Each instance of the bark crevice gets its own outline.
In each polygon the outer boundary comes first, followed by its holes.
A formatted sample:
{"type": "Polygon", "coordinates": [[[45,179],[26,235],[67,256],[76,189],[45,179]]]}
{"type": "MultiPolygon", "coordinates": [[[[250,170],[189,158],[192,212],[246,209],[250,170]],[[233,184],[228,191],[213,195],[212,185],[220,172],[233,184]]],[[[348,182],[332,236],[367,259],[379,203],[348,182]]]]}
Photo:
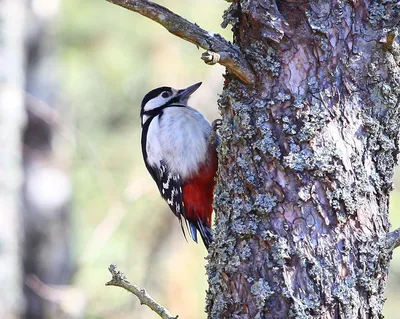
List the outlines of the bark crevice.
{"type": "MultiPolygon", "coordinates": [[[[208,273],[210,286],[207,297],[207,312],[211,318],[381,318],[384,301],[383,295],[391,253],[386,247],[386,236],[389,230],[388,213],[389,192],[392,188],[393,169],[397,161],[400,117],[398,113],[400,70],[394,53],[381,42],[384,27],[392,28],[400,21],[395,1],[369,5],[365,2],[342,3],[327,1],[312,1],[300,4],[289,1],[265,1],[234,2],[225,14],[225,25],[232,23],[235,43],[245,54],[260,80],[256,87],[248,88],[228,75],[219,103],[223,119],[219,157],[220,164],[216,192],[216,242],[209,255],[208,273]],[[278,39],[267,32],[261,36],[260,30],[275,21],[284,34],[278,39]]],[[[395,49],[397,45],[394,39],[391,47],[395,49]]]]}

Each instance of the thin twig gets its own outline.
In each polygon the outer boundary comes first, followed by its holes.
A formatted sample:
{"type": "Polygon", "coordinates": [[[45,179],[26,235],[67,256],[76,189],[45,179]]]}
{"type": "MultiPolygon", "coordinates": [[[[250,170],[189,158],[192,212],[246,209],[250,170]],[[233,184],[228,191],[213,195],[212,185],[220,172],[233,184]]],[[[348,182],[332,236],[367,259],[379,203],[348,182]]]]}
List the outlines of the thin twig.
{"type": "Polygon", "coordinates": [[[179,316],[173,316],[165,307],[161,305],[152,298],[146,291],[146,290],[141,288],[136,285],[129,282],[124,274],[118,269],[116,265],[113,264],[109,266],[109,270],[112,275],[112,280],[106,283],[106,286],[115,286],[123,288],[128,291],[137,296],[141,303],[147,306],[160,316],[161,318],[166,319],[175,319],[179,316]]]}
{"type": "Polygon", "coordinates": [[[247,61],[238,49],[218,34],[208,32],[197,25],[192,23],[164,7],[155,3],[145,0],[107,0],[107,1],[123,7],[127,9],[138,13],[162,25],[171,33],[208,51],[218,53],[219,57],[218,63],[226,67],[242,81],[248,84],[255,84],[255,75],[247,61]]]}
{"type": "Polygon", "coordinates": [[[394,231],[387,234],[386,239],[386,247],[389,251],[393,251],[396,248],[400,246],[400,228],[399,228],[394,231]]]}

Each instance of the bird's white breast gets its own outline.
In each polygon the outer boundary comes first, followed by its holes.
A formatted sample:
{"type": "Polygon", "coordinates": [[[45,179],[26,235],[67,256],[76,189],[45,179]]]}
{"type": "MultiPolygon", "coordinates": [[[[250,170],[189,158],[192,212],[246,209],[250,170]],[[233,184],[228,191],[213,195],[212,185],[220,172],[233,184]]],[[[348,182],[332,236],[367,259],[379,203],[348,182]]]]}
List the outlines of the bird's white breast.
{"type": "Polygon", "coordinates": [[[170,171],[179,174],[183,178],[189,177],[197,171],[199,167],[206,159],[208,147],[207,140],[211,132],[211,126],[201,113],[190,107],[168,107],[163,112],[162,116],[156,116],[151,123],[148,131],[146,148],[149,164],[156,167],[161,160],[165,161],[170,171]]]}

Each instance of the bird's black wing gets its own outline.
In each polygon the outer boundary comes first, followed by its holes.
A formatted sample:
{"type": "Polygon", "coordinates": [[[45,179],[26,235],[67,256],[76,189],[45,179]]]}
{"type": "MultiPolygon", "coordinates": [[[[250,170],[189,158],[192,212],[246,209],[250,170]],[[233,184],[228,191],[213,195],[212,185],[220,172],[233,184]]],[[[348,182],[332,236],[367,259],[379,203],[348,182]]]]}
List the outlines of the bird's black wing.
{"type": "Polygon", "coordinates": [[[183,225],[183,220],[188,228],[185,210],[183,195],[182,180],[180,174],[175,174],[170,172],[166,163],[162,161],[160,167],[155,170],[159,172],[158,177],[156,181],[158,187],[161,195],[167,203],[172,211],[178,218],[184,235],[186,240],[186,234],[183,225]]]}

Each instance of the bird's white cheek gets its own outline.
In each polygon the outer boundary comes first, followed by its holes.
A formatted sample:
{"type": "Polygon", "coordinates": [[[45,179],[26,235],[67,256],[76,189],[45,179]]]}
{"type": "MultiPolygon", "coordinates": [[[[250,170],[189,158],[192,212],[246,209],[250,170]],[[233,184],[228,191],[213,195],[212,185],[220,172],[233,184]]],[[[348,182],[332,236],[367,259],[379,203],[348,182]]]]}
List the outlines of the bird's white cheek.
{"type": "Polygon", "coordinates": [[[161,96],[159,96],[155,98],[148,101],[144,107],[144,111],[150,111],[167,103],[170,98],[164,98],[161,96]]]}

